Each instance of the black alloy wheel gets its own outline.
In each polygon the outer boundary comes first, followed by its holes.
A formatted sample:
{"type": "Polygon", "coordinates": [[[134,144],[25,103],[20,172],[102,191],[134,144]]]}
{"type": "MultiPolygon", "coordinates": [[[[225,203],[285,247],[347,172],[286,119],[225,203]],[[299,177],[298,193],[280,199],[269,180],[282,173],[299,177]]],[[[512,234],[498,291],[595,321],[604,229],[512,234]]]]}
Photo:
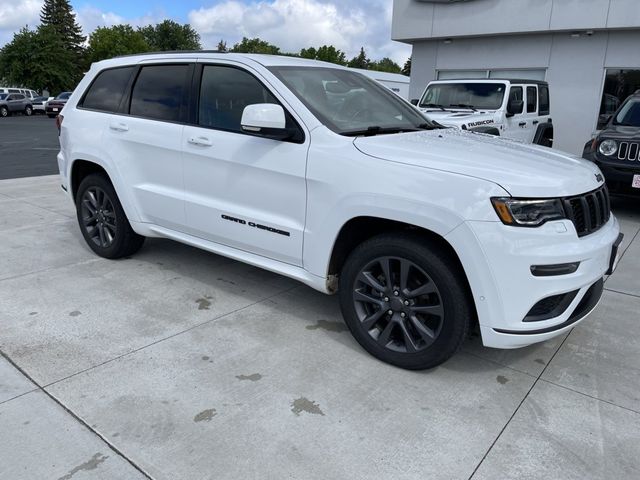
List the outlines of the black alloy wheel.
{"type": "Polygon", "coordinates": [[[118,228],[113,203],[105,191],[96,186],[92,186],[84,191],[81,203],[81,215],[85,231],[94,244],[102,248],[107,248],[112,245],[116,237],[118,228]]]}

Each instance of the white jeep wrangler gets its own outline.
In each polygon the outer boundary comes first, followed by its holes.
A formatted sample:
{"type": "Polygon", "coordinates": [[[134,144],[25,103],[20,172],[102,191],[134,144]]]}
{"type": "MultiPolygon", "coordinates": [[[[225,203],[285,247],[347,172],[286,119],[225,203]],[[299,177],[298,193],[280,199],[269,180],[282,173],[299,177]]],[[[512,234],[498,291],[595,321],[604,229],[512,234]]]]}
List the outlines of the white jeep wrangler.
{"type": "Polygon", "coordinates": [[[416,99],[411,101],[432,120],[444,126],[501,136],[526,143],[533,143],[552,148],[553,142],[553,126],[550,114],[550,100],[548,83],[542,81],[522,80],[482,79],[474,80],[457,80],[435,81],[428,84],[420,100],[416,99]]]}

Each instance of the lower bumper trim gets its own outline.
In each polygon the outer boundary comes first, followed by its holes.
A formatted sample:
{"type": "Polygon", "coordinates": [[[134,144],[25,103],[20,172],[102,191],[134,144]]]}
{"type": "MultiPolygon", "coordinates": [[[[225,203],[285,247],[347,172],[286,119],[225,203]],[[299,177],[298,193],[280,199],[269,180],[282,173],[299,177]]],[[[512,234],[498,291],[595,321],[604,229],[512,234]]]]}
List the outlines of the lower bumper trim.
{"type": "Polygon", "coordinates": [[[600,279],[590,287],[570,317],[564,322],[558,325],[536,330],[514,330],[492,329],[498,333],[516,335],[537,335],[561,330],[583,319],[599,302],[604,290],[604,280],[600,279]]]}

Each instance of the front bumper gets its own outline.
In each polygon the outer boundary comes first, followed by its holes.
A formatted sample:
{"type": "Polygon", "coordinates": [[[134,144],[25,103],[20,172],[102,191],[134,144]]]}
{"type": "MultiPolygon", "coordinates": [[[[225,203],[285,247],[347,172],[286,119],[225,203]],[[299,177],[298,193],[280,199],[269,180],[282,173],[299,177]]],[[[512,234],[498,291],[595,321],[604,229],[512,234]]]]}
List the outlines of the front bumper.
{"type": "Polygon", "coordinates": [[[569,220],[554,221],[537,228],[510,227],[498,222],[466,222],[449,236],[457,252],[462,251],[454,244],[464,242],[464,253],[461,258],[469,279],[477,309],[483,342],[485,346],[497,348],[517,348],[552,338],[571,329],[587,316],[596,307],[602,292],[601,283],[604,276],[611,270],[615,263],[614,245],[619,241],[619,224],[612,215],[607,224],[595,233],[579,238],[573,225],[569,220]],[[534,306],[547,298],[569,294],[569,301],[558,315],[538,321],[525,321],[534,306]],[[570,274],[546,276],[534,276],[530,267],[573,263],[580,262],[576,271],[570,274]],[[474,240],[463,240],[467,235],[474,240]]]}

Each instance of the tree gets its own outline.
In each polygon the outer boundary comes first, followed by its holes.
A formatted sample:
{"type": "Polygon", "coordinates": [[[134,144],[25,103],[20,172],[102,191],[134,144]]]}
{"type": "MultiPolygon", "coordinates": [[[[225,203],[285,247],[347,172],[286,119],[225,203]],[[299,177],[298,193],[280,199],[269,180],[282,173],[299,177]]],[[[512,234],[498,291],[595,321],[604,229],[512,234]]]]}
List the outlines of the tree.
{"type": "Polygon", "coordinates": [[[361,47],[360,53],[358,55],[348,62],[348,66],[352,68],[368,69],[369,67],[370,61],[367,57],[365,52],[364,47],[361,47]]]}
{"type": "Polygon", "coordinates": [[[347,63],[345,53],[333,46],[324,45],[315,50],[314,46],[307,49],[303,48],[300,52],[300,56],[304,58],[314,59],[316,60],[328,62],[340,65],[346,65],[347,63]]]}
{"type": "Polygon", "coordinates": [[[99,27],[89,36],[88,57],[91,62],[99,61],[121,55],[140,53],[150,51],[150,47],[142,33],[133,29],[130,25],[125,24],[123,25],[115,25],[111,27],[99,27]]]}
{"type": "Polygon", "coordinates": [[[82,35],[82,30],[76,21],[76,18],[72,10],[69,0],[45,0],[40,13],[41,26],[51,26],[59,36],[66,48],[78,54],[83,52],[83,44],[87,38],[82,35]]]}
{"type": "Polygon", "coordinates": [[[398,64],[388,57],[385,57],[379,61],[374,61],[369,64],[369,69],[374,70],[392,73],[401,73],[401,69],[398,64]]]}
{"type": "Polygon", "coordinates": [[[0,76],[10,85],[32,88],[40,91],[44,89],[54,92],[58,92],[71,89],[75,86],[76,80],[75,68],[70,68],[77,65],[75,54],[68,49],[55,27],[48,25],[38,27],[37,31],[32,31],[25,27],[15,34],[12,41],[5,45],[0,51],[0,76]]]}
{"type": "Polygon", "coordinates": [[[174,21],[170,20],[165,20],[157,25],[150,25],[140,28],[139,31],[144,37],[151,50],[156,51],[201,50],[200,38],[199,34],[188,24],[181,25],[174,21]]]}
{"type": "Polygon", "coordinates": [[[411,71],[412,57],[409,57],[405,63],[402,69],[402,72],[400,72],[404,75],[409,76],[411,75],[411,71]]]}
{"type": "Polygon", "coordinates": [[[228,50],[226,41],[225,41],[221,39],[218,44],[216,50],[220,52],[227,52],[228,50]]]}
{"type": "Polygon", "coordinates": [[[240,42],[235,44],[230,51],[238,53],[255,53],[276,55],[281,54],[279,47],[271,44],[256,37],[251,39],[244,37],[240,42]]]}

